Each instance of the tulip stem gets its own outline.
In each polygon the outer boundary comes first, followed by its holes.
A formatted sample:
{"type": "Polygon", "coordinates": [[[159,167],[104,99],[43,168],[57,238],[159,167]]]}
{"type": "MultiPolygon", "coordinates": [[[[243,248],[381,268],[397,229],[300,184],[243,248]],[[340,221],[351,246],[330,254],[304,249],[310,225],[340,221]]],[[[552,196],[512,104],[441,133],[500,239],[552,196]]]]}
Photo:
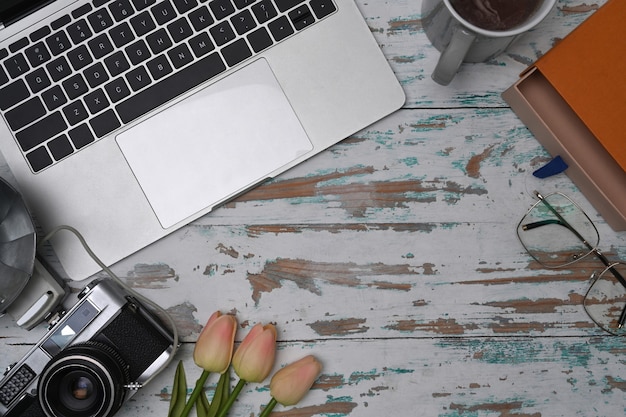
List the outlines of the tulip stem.
{"type": "Polygon", "coordinates": [[[201,375],[197,381],[193,391],[189,399],[179,417],[187,417],[196,402],[198,396],[202,393],[204,385],[208,377],[210,372],[204,370],[201,375]]]}
{"type": "Polygon", "coordinates": [[[276,399],[272,397],[270,401],[264,409],[259,416],[260,417],[269,417],[270,414],[273,410],[277,403],[277,401],[276,399]]]}
{"type": "Polygon", "coordinates": [[[223,407],[220,407],[220,410],[216,417],[225,417],[230,409],[234,403],[237,397],[242,390],[247,381],[240,379],[234,388],[232,392],[225,403],[224,403],[223,407]]]}

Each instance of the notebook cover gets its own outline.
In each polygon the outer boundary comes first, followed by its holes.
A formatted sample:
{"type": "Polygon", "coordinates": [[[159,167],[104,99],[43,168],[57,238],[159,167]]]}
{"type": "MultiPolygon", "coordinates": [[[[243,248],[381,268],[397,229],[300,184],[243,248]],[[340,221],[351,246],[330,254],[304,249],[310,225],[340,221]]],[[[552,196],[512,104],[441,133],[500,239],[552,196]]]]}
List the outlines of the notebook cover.
{"type": "Polygon", "coordinates": [[[549,81],[621,167],[626,172],[626,134],[624,134],[623,113],[626,106],[626,83],[624,79],[626,72],[626,54],[623,45],[626,38],[626,0],[609,0],[534,64],[549,81]]]}

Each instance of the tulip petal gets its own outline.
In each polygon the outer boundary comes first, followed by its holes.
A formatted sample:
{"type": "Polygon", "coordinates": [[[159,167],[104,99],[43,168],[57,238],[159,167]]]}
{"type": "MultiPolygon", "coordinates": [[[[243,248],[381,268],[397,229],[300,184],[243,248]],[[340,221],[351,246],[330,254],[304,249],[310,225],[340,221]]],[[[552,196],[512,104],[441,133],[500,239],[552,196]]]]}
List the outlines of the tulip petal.
{"type": "Polygon", "coordinates": [[[200,367],[209,372],[223,373],[228,369],[232,356],[237,325],[236,317],[229,315],[223,315],[218,311],[211,316],[198,338],[193,354],[194,362],[200,367]]]}
{"type": "Polygon", "coordinates": [[[270,383],[270,393],[279,403],[286,406],[293,405],[299,402],[310,389],[321,372],[322,366],[313,355],[309,355],[301,359],[288,365],[276,372],[270,383]]]}
{"type": "Polygon", "coordinates": [[[232,364],[235,371],[240,378],[248,382],[262,382],[269,374],[273,367],[275,358],[277,333],[274,325],[270,324],[264,326],[257,324],[250,331],[234,354],[232,364]]]}

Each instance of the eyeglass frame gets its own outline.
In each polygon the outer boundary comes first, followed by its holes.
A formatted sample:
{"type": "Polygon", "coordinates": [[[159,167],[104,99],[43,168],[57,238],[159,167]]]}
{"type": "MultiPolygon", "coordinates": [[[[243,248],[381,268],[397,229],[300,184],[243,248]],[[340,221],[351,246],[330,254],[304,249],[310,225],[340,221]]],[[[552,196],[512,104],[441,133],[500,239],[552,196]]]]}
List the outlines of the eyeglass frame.
{"type": "MultiPolygon", "coordinates": [[[[528,253],[541,264],[547,268],[552,269],[562,268],[577,262],[590,254],[595,255],[603,264],[606,268],[599,274],[593,273],[591,277],[592,281],[590,288],[594,285],[598,277],[602,275],[606,272],[610,272],[620,284],[626,288],[626,279],[614,268],[621,262],[610,262],[598,248],[590,243],[549,203],[545,200],[552,195],[559,195],[565,198],[574,204],[585,216],[596,231],[597,232],[596,226],[583,209],[579,207],[576,203],[563,193],[555,192],[544,196],[537,191],[533,191],[539,201],[532,205],[531,207],[518,223],[517,230],[518,238],[528,253]],[[551,224],[556,224],[565,227],[575,235],[585,246],[589,250],[586,254],[567,263],[557,266],[544,265],[540,260],[536,258],[526,246],[519,233],[520,228],[525,231],[544,226],[551,224]],[[531,211],[541,203],[543,203],[557,219],[539,221],[523,225],[523,222],[531,211]]],[[[618,320],[618,328],[622,328],[626,322],[626,304],[618,320]]],[[[597,324],[594,318],[590,316],[591,319],[597,324]]],[[[588,289],[585,298],[590,293],[588,289]]]]}

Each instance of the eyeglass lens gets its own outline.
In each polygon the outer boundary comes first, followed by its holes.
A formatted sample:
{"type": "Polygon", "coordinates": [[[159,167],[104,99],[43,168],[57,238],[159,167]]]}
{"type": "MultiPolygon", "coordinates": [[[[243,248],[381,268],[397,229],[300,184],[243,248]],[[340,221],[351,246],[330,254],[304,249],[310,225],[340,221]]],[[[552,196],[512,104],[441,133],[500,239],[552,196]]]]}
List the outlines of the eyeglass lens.
{"type": "Polygon", "coordinates": [[[605,330],[613,334],[620,335],[626,335],[626,327],[618,327],[618,321],[623,313],[626,306],[626,287],[616,279],[615,273],[619,273],[622,277],[626,277],[626,264],[622,263],[616,263],[606,269],[594,280],[585,297],[584,302],[584,308],[593,321],[605,330]]]}
{"type": "Polygon", "coordinates": [[[535,204],[518,225],[517,233],[520,240],[530,255],[544,266],[550,268],[558,268],[572,263],[589,254],[597,247],[599,240],[599,234],[593,223],[582,209],[566,196],[559,193],[547,195],[535,204]]]}

